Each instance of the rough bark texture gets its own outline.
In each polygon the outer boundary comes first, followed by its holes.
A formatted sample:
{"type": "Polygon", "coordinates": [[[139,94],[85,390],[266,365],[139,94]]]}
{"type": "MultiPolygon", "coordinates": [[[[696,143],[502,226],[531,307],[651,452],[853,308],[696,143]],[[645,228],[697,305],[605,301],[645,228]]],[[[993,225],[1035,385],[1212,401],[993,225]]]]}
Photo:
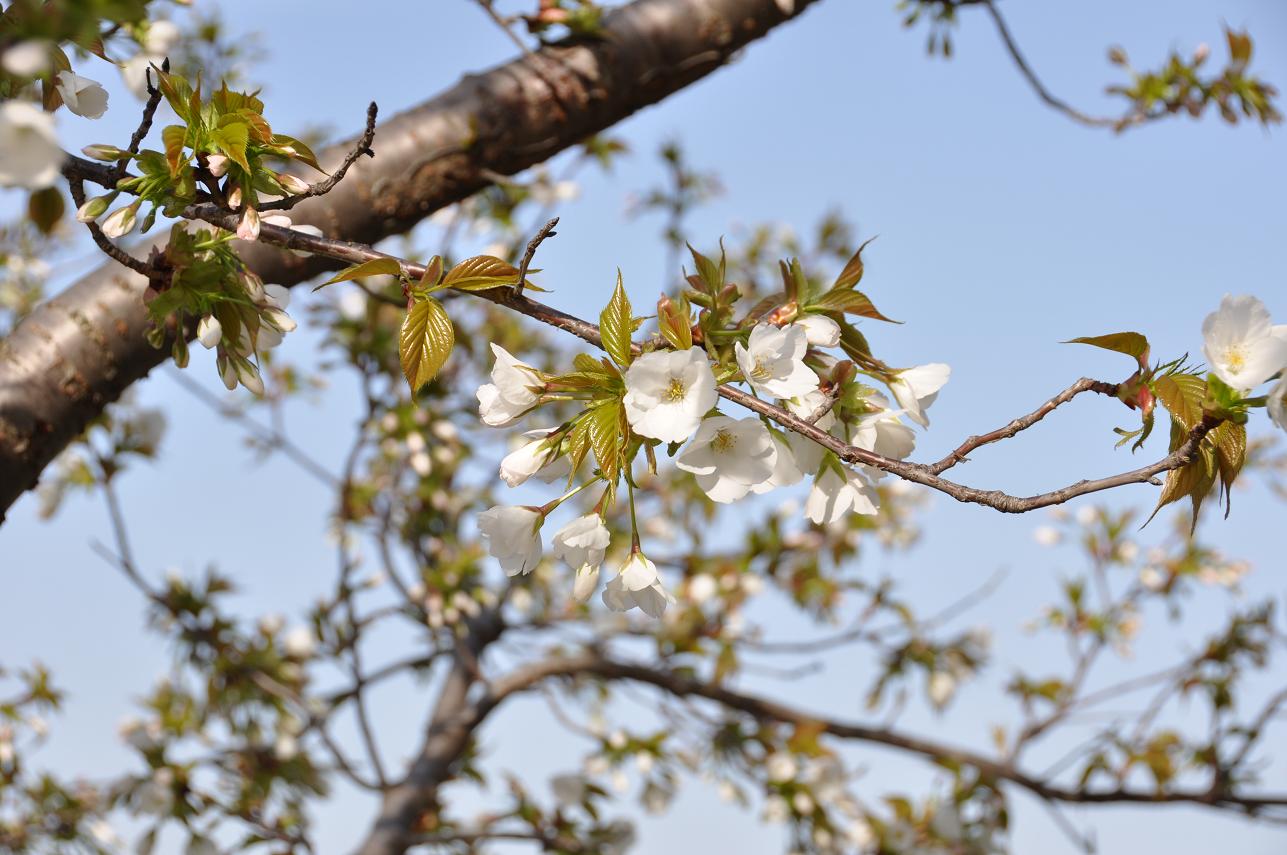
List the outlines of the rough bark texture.
{"type": "MultiPolygon", "coordinates": [[[[320,226],[328,236],[371,243],[406,230],[426,216],[487,186],[490,173],[512,174],[544,160],[699,79],[726,63],[735,51],[806,9],[814,0],[636,0],[607,15],[603,40],[552,45],[481,74],[467,76],[451,90],[380,125],[375,140],[375,159],[362,158],[335,191],[293,208],[292,219],[320,226]]],[[[169,355],[145,342],[146,317],[140,298],[145,279],[110,261],[29,315],[0,346],[0,518],[21,494],[34,486],[42,469],[107,405],[169,355]]],[[[301,258],[257,245],[242,248],[244,257],[266,281],[290,285],[307,279],[328,266],[325,259],[301,258]]],[[[352,144],[340,144],[320,154],[324,167],[338,164],[352,144]]]]}

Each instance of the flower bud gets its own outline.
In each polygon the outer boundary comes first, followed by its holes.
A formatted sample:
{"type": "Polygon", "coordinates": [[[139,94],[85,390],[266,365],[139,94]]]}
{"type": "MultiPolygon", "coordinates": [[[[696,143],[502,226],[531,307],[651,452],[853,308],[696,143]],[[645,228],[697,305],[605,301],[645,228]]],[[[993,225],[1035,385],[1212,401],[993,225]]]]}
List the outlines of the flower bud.
{"type": "Polygon", "coordinates": [[[230,191],[226,191],[226,200],[229,207],[235,210],[241,206],[242,200],[242,190],[239,184],[230,191]]]}
{"type": "Polygon", "coordinates": [[[103,144],[96,144],[83,147],[82,152],[87,157],[95,160],[107,162],[113,162],[119,160],[124,157],[131,157],[130,153],[114,146],[103,144]]]}
{"type": "Polygon", "coordinates": [[[90,198],[77,210],[76,217],[77,221],[84,223],[93,222],[105,213],[111,202],[115,199],[117,194],[112,193],[102,196],[90,198]]]}
{"type": "Polygon", "coordinates": [[[1193,60],[1194,65],[1202,64],[1210,55],[1210,48],[1208,44],[1204,42],[1199,44],[1195,50],[1193,60]]]}
{"type": "Polygon", "coordinates": [[[136,202],[111,213],[102,225],[102,230],[106,236],[113,239],[122,237],[130,233],[135,228],[137,211],[141,202],[136,202]]]}
{"type": "Polygon", "coordinates": [[[296,195],[308,192],[310,185],[298,177],[294,175],[286,173],[279,173],[276,177],[279,184],[290,194],[296,195]]]}
{"type": "Polygon", "coordinates": [[[211,314],[202,318],[197,329],[197,339],[207,350],[214,347],[222,340],[222,327],[218,319],[211,314]]]}
{"type": "Polygon", "coordinates": [[[258,212],[252,207],[247,207],[236,232],[237,237],[243,240],[249,241],[253,241],[258,239],[260,231],[260,220],[258,212]]]}
{"type": "Polygon", "coordinates": [[[257,368],[246,360],[240,359],[235,362],[237,377],[242,386],[254,394],[262,396],[264,392],[264,384],[257,368]]]}
{"type": "Polygon", "coordinates": [[[228,170],[229,160],[228,156],[215,154],[207,156],[206,165],[207,170],[214,178],[219,178],[224,176],[228,170]]]}

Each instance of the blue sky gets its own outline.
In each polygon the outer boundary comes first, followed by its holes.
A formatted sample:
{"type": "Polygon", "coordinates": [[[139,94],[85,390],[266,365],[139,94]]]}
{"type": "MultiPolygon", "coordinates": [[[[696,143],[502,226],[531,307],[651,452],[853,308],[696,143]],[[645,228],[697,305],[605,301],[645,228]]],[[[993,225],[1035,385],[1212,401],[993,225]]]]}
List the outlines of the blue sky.
{"type": "MultiPolygon", "coordinates": [[[[902,326],[870,330],[877,353],[893,364],[949,361],[954,372],[918,445],[917,459],[936,459],[967,435],[1000,425],[1084,374],[1114,381],[1129,372],[1123,357],[1057,342],[1131,327],[1147,333],[1159,358],[1199,352],[1201,320],[1226,292],[1259,294],[1280,323],[1287,322],[1282,250],[1287,221],[1283,131],[1177,119],[1120,135],[1081,128],[1042,106],[1013,68],[985,16],[965,13],[950,63],[924,56],[924,31],[904,32],[891,5],[826,0],[715,75],[615,128],[636,152],[608,176],[587,173],[581,198],[561,211],[560,235],[541,250],[553,304],[586,317],[596,314],[620,267],[636,305],[650,304],[667,272],[656,219],[627,219],[626,196],[661,179],[653,153],[664,138],[681,137],[694,166],[718,171],[727,192],[691,217],[689,229],[701,246],[763,220],[784,222],[804,233],[830,208],[839,208],[877,241],[869,252],[865,291],[902,326]]],[[[282,459],[255,463],[236,430],[213,419],[159,370],[138,388],[142,401],[164,407],[171,423],[161,464],[137,468],[121,483],[142,563],[157,575],[170,565],[194,574],[212,563],[241,582],[246,611],[298,614],[330,584],[332,560],[323,536],[330,498],[282,459]]],[[[113,742],[116,723],[167,664],[166,652],[141,627],[142,605],[117,574],[90,551],[89,541],[110,538],[99,502],[73,498],[53,522],[40,522],[27,496],[0,530],[0,660],[8,667],[42,659],[73,696],[42,759],[59,770],[106,776],[127,757],[113,742]]],[[[289,129],[323,122],[343,134],[356,129],[369,99],[390,115],[511,54],[509,44],[464,0],[422,6],[367,0],[358,16],[299,2],[219,4],[234,29],[259,31],[268,56],[249,73],[265,90],[274,126],[289,129]]],[[[1287,84],[1287,6],[1270,0],[1136,4],[1005,4],[1013,30],[1048,86],[1088,111],[1116,109],[1101,93],[1117,73],[1103,58],[1108,44],[1121,44],[1142,68],[1205,40],[1222,60],[1221,23],[1248,28],[1258,42],[1254,68],[1271,82],[1287,84]]],[[[1009,517],[939,497],[925,519],[926,537],[911,555],[868,558],[870,572],[890,572],[928,607],[972,589],[1000,567],[1009,570],[1003,590],[969,620],[994,626],[999,661],[1031,663],[1050,652],[1019,631],[1078,561],[1074,551],[1039,549],[1030,535],[1046,516],[1009,517]]],[[[1077,401],[1021,438],[980,453],[956,473],[972,484],[1026,494],[1132,465],[1109,432],[1132,414],[1102,398],[1077,401]]],[[[1103,850],[1281,852],[1284,834],[1203,811],[1110,809],[1072,814],[1096,829],[1103,850]]],[[[780,838],[692,783],[668,816],[644,822],[641,850],[781,852],[780,838]]],[[[1237,495],[1232,519],[1208,523],[1207,537],[1225,551],[1255,562],[1247,594],[1281,596],[1281,505],[1253,485],[1237,495]]],[[[522,770],[535,782],[577,764],[580,748],[563,738],[513,740],[519,729],[545,729],[539,705],[524,703],[493,721],[484,740],[498,763],[522,770]]],[[[337,466],[354,419],[353,390],[340,383],[321,403],[288,410],[302,445],[337,466]]],[[[964,744],[985,745],[989,691],[1008,674],[1004,665],[941,719],[911,713],[905,722],[964,744]]],[[[841,659],[819,680],[788,688],[802,703],[859,717],[862,680],[847,676],[841,659]]],[[[69,147],[124,138],[135,117],[128,94],[116,86],[108,116],[97,124],[63,115],[59,127],[69,147]]],[[[320,819],[325,851],[342,851],[367,825],[370,803],[343,791],[320,819]]],[[[1015,826],[1016,852],[1073,852],[1042,808],[1021,799],[1015,826]]],[[[381,731],[413,736],[424,714],[424,696],[403,685],[389,696],[381,731]]],[[[924,777],[921,767],[868,751],[850,755],[873,770],[867,786],[896,781],[910,790],[924,777]]],[[[1107,497],[1113,505],[1151,506],[1154,489],[1136,485],[1107,497]]],[[[1163,656],[1193,641],[1167,634],[1153,615],[1164,642],[1141,648],[1136,657],[1163,656]]],[[[287,355],[308,361],[316,335],[288,339],[287,355]]],[[[188,373],[208,385],[214,369],[200,352],[188,373]]],[[[1226,597],[1211,593],[1206,627],[1229,607],[1226,597]]],[[[1161,524],[1139,538],[1145,546],[1167,537],[1161,524]]],[[[1165,430],[1140,456],[1160,457],[1165,430]]],[[[1268,779],[1287,786],[1281,762],[1268,779]]],[[[0,203],[9,212],[20,200],[5,193],[0,203]]]]}

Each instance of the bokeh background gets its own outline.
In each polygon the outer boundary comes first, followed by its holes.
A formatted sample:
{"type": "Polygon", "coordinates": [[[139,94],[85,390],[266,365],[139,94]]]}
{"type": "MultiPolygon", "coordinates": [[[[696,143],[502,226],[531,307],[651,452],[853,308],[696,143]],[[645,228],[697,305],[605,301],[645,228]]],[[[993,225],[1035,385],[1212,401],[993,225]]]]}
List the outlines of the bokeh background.
{"type": "MultiPolygon", "coordinates": [[[[1226,292],[1256,294],[1287,324],[1283,250],[1287,243],[1287,152],[1282,131],[1179,118],[1120,134],[1080,127],[1040,104],[1014,68],[985,15],[963,14],[951,61],[926,57],[924,30],[904,31],[891,4],[828,0],[750,49],[735,64],[613,129],[634,150],[609,174],[583,172],[579,198],[559,204],[560,235],[540,249],[550,303],[579,315],[596,315],[620,267],[637,306],[676,283],[657,216],[627,217],[631,195],[665,180],[655,152],[667,139],[680,139],[694,168],[717,172],[726,191],[690,216],[687,230],[705,249],[760,222],[785,223],[805,235],[832,208],[856,222],[861,237],[880,236],[868,251],[864,291],[903,326],[868,329],[878,354],[893,364],[947,361],[954,368],[915,459],[936,459],[969,434],[1000,425],[1083,375],[1117,381],[1131,370],[1120,355],[1057,343],[1075,336],[1138,328],[1162,358],[1201,353],[1200,323],[1226,292]]],[[[140,562],[152,575],[217,568],[237,580],[246,613],[300,616],[331,581],[333,558],[326,525],[333,498],[280,456],[261,461],[245,449],[242,433],[180,390],[165,367],[137,387],[139,402],[165,409],[169,424],[160,463],[137,467],[119,484],[140,562]]],[[[96,498],[72,496],[52,521],[41,521],[31,494],[15,505],[0,533],[0,659],[7,667],[42,660],[71,694],[38,761],[64,773],[106,778],[138,761],[115,736],[134,699],[170,667],[169,650],[144,628],[144,604],[89,543],[111,541],[105,510],[96,498]]],[[[244,68],[245,80],[262,86],[275,127],[330,126],[337,137],[356,132],[369,99],[389,115],[513,54],[513,45],[469,2],[328,4],[229,0],[216,4],[232,33],[256,34],[263,54],[244,68]]],[[[906,594],[931,612],[1006,570],[1001,588],[962,621],[991,627],[998,662],[940,717],[911,707],[899,724],[984,748],[1010,664],[1059,663],[1063,651],[1025,633],[1024,625],[1082,560],[1072,544],[1045,549],[1032,538],[1044,515],[1009,517],[935,496],[923,520],[925,537],[909,555],[866,554],[861,572],[896,575],[906,594]]],[[[1255,69],[1268,81],[1287,84],[1287,5],[1274,0],[1042,3],[1003,4],[1017,38],[1049,87],[1089,112],[1114,112],[1102,88],[1120,77],[1104,58],[1109,44],[1121,44],[1141,68],[1207,41],[1223,60],[1222,24],[1249,29],[1256,41],[1255,69]]],[[[982,452],[956,472],[970,483],[1025,494],[1130,466],[1110,430],[1134,417],[1111,401],[1082,398],[1018,439],[982,452]]],[[[1079,829],[1093,831],[1104,852],[1235,852],[1266,855],[1287,850],[1287,833],[1197,808],[1115,808],[1070,811],[1079,829]]],[[[621,809],[640,818],[640,852],[781,852],[786,836],[693,781],[664,816],[648,817],[627,798],[621,809]]],[[[1206,521],[1207,540],[1255,566],[1243,586],[1247,597],[1284,594],[1281,502],[1251,480],[1235,493],[1232,517],[1206,521]]],[[[533,783],[579,765],[581,750],[537,702],[518,702],[488,724],[482,741],[489,758],[533,783]]],[[[337,468],[357,416],[355,389],[341,379],[314,400],[289,403],[284,420],[295,442],[337,468]]],[[[1164,614],[1145,614],[1137,664],[1187,651],[1237,603],[1220,590],[1191,605],[1185,633],[1167,632],[1164,614]]],[[[832,657],[823,674],[785,686],[795,701],[840,716],[861,717],[865,681],[843,657],[832,657]]],[[[406,683],[378,704],[377,726],[396,760],[413,745],[429,703],[423,690],[406,683]]],[[[323,852],[344,851],[363,835],[374,808],[367,798],[341,788],[316,816],[323,852]]],[[[62,112],[58,128],[68,148],[126,138],[137,119],[136,101],[111,78],[112,108],[97,124],[62,112]]],[[[1015,852],[1063,853],[1076,850],[1043,807],[1020,794],[1014,819],[1015,852]]],[[[928,777],[924,764],[863,748],[848,755],[869,768],[865,787],[921,792],[928,777]]],[[[282,353],[304,365],[318,359],[319,333],[303,322],[282,353]]],[[[1111,506],[1152,507],[1155,489],[1136,485],[1104,497],[1111,506]]],[[[55,267],[59,283],[100,263],[89,245],[55,267]]],[[[196,351],[187,375],[223,396],[207,351],[196,351]]],[[[1143,549],[1172,535],[1161,519],[1137,537],[1143,549]]],[[[1287,763],[1268,767],[1265,782],[1287,787],[1287,763]]],[[[1161,428],[1139,461],[1162,455],[1166,432],[1161,428]]],[[[782,635],[805,629],[781,607],[782,635]]],[[[5,193],[0,213],[19,211],[20,194],[5,193]]],[[[416,243],[432,251],[436,226],[424,227],[416,243]]],[[[491,238],[477,234],[459,247],[481,251],[491,238]]],[[[771,623],[779,616],[770,598],[759,615],[771,623]]],[[[1273,430],[1260,416],[1252,434],[1273,430]]]]}

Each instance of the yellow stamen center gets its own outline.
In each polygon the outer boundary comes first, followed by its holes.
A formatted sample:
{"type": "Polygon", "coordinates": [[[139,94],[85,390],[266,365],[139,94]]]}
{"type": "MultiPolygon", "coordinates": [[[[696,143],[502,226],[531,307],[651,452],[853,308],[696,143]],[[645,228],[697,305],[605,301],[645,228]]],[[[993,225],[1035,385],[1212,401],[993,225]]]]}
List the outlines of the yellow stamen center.
{"type": "Polygon", "coordinates": [[[712,447],[715,451],[723,453],[732,451],[737,443],[737,437],[726,430],[718,430],[712,441],[712,447]]]}
{"type": "Polygon", "coordinates": [[[671,377],[665,393],[665,398],[671,403],[682,401],[686,395],[687,388],[681,379],[677,377],[671,377]]]}
{"type": "Polygon", "coordinates": [[[1247,359],[1247,355],[1243,346],[1231,346],[1225,350],[1225,360],[1229,369],[1233,373],[1239,373],[1246,367],[1247,359]]]}

